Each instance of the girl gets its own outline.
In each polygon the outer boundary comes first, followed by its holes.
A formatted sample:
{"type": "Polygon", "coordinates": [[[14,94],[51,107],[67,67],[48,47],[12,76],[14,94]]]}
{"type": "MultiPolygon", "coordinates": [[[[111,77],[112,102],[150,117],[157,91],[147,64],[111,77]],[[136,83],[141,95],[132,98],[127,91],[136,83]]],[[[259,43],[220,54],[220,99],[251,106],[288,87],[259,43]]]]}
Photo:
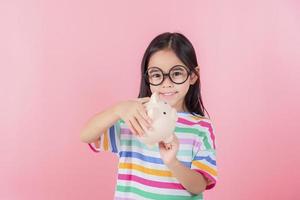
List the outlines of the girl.
{"type": "Polygon", "coordinates": [[[203,103],[201,98],[199,69],[194,48],[188,39],[180,33],[167,33],[159,35],[153,39],[146,50],[142,60],[141,69],[141,80],[139,98],[132,100],[122,101],[93,116],[83,129],[80,136],[82,141],[88,143],[92,150],[96,152],[105,151],[110,151],[117,154],[119,158],[118,172],[115,199],[146,199],[175,200],[203,199],[203,191],[213,188],[216,183],[217,171],[216,167],[215,140],[213,125],[210,119],[205,117],[203,103]],[[160,142],[157,147],[149,148],[136,138],[144,134],[144,127],[151,128],[151,120],[147,115],[144,103],[148,102],[152,92],[157,92],[160,98],[167,102],[177,110],[178,118],[173,141],[167,144],[160,142]]]}

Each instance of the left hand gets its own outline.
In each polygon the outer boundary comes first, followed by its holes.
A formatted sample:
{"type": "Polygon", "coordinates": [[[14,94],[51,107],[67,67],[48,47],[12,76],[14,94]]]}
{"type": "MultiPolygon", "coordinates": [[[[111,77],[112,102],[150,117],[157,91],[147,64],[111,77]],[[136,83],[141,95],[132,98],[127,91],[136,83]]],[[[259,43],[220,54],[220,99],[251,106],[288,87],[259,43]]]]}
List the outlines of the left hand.
{"type": "Polygon", "coordinates": [[[177,160],[176,156],[179,148],[179,141],[175,134],[174,133],[173,139],[170,143],[166,143],[162,142],[159,143],[159,149],[161,157],[163,161],[166,165],[168,165],[177,160]]]}

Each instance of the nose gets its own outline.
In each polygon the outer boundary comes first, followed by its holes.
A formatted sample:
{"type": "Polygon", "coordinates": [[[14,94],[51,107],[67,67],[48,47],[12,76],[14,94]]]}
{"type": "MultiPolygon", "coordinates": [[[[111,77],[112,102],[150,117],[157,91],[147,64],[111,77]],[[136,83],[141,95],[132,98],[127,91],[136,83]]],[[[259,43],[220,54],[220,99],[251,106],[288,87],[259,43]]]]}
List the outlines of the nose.
{"type": "Polygon", "coordinates": [[[164,78],[163,82],[161,83],[163,88],[168,87],[166,88],[170,87],[173,87],[173,83],[170,79],[168,75],[165,75],[164,78]]]}

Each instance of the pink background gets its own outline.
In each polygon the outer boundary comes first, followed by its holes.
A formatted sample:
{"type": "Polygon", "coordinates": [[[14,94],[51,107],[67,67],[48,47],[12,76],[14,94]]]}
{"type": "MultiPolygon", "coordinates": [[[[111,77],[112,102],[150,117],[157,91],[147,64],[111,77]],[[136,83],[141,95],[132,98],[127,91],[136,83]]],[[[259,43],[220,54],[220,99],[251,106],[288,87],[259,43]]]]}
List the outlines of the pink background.
{"type": "Polygon", "coordinates": [[[112,199],[114,190],[117,166],[117,157],[108,153],[96,154],[91,151],[88,146],[80,141],[79,134],[81,128],[87,119],[107,106],[118,101],[136,97],[138,93],[140,64],[145,48],[153,37],[165,31],[179,31],[186,35],[192,42],[196,50],[201,71],[203,99],[215,125],[217,144],[219,179],[215,189],[204,192],[207,200],[299,199],[300,159],[299,131],[300,73],[300,2],[295,0],[259,0],[245,1],[233,0],[211,1],[171,1],[128,1],[30,0],[24,1],[0,0],[0,64],[1,68],[0,79],[1,90],[0,119],[1,124],[0,167],[0,199],[10,200],[49,199],[112,199]]]}

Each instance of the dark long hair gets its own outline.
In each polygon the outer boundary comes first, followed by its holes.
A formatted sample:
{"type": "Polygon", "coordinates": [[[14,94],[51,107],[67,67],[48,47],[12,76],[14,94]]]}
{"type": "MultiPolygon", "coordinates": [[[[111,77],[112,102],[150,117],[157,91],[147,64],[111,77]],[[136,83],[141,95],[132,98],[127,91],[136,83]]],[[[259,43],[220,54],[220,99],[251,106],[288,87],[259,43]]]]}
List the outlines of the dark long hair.
{"type": "Polygon", "coordinates": [[[141,65],[141,81],[140,85],[139,98],[146,97],[150,97],[152,93],[151,94],[150,85],[145,81],[144,75],[146,72],[151,55],[157,51],[162,50],[169,49],[173,51],[176,55],[190,70],[190,71],[195,73],[198,78],[196,82],[192,85],[190,87],[185,97],[184,102],[186,107],[191,114],[197,114],[205,117],[204,110],[209,115],[203,104],[201,96],[200,81],[200,77],[198,73],[195,69],[198,65],[195,51],[191,43],[183,34],[175,32],[174,33],[166,32],[157,36],[151,41],[144,54],[141,65]]]}

